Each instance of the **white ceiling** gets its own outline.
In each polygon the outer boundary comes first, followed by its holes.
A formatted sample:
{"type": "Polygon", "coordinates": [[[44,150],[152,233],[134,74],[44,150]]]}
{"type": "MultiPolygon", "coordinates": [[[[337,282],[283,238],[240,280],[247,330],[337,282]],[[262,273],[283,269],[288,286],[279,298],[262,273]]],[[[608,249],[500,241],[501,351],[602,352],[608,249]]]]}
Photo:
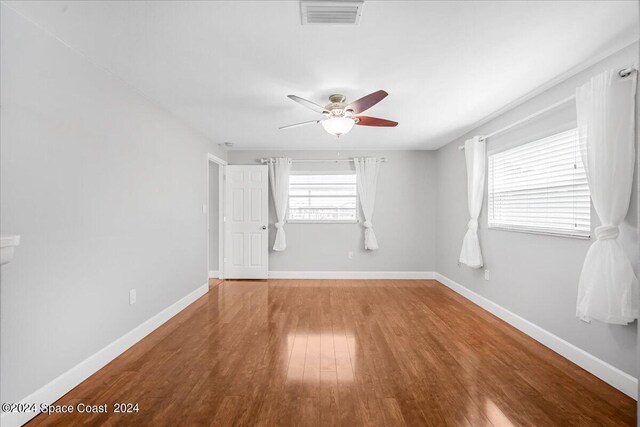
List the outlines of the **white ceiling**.
{"type": "Polygon", "coordinates": [[[279,126],[317,118],[317,114],[289,100],[286,95],[295,94],[324,105],[331,93],[344,93],[350,101],[381,88],[391,94],[366,114],[399,121],[397,129],[357,127],[339,140],[343,149],[437,149],[492,113],[591,58],[620,49],[638,38],[638,3],[634,1],[557,1],[553,2],[459,1],[366,1],[359,27],[301,26],[298,1],[125,2],[89,1],[41,2],[10,2],[6,3],[88,57],[91,61],[116,75],[217,142],[235,142],[235,149],[326,149],[339,147],[337,141],[318,125],[278,131],[279,126]]]}

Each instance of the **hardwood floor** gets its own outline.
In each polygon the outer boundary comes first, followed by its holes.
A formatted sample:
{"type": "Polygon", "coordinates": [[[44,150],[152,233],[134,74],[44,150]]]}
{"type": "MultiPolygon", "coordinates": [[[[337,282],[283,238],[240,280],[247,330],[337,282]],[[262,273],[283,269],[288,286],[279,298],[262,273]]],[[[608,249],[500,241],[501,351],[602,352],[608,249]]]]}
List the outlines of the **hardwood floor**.
{"type": "Polygon", "coordinates": [[[559,426],[579,425],[608,426],[635,425],[635,401],[441,285],[437,281],[355,280],[272,280],[259,282],[247,281],[227,281],[212,287],[209,293],[63,397],[57,404],[107,404],[131,402],[140,404],[138,413],[40,415],[27,425],[125,425],[146,426],[307,425],[508,426],[512,425],[559,426]]]}

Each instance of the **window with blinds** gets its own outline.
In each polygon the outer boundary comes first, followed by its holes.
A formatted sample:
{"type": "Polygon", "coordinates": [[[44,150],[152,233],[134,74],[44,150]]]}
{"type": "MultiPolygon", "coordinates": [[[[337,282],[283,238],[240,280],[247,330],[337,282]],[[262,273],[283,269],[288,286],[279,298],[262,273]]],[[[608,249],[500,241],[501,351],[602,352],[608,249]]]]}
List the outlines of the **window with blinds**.
{"type": "Polygon", "coordinates": [[[590,195],[585,170],[581,160],[577,128],[564,132],[501,152],[489,156],[488,176],[488,224],[490,228],[584,238],[590,237],[590,195]]]}
{"type": "Polygon", "coordinates": [[[357,200],[356,175],[351,172],[338,172],[334,173],[328,172],[302,172],[291,174],[289,178],[289,199],[288,222],[357,222],[357,200]]]}

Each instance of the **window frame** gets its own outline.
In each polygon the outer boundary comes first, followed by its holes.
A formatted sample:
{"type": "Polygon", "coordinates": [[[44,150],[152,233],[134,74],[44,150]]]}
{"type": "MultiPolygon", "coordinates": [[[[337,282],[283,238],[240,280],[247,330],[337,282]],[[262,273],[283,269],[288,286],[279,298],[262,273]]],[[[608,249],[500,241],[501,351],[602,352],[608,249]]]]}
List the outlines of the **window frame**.
{"type": "Polygon", "coordinates": [[[561,231],[547,230],[533,226],[518,226],[503,224],[492,222],[490,205],[492,201],[492,177],[490,164],[493,156],[530,144],[555,137],[572,131],[576,132],[577,138],[577,128],[573,127],[560,131],[556,131],[549,135],[537,138],[520,143],[507,145],[498,149],[491,150],[487,154],[487,225],[488,229],[493,230],[505,231],[530,234],[560,237],[583,240],[590,240],[593,228],[593,216],[590,192],[589,193],[589,231],[585,234],[566,231],[561,231]]]}
{"type": "Polygon", "coordinates": [[[357,177],[355,171],[351,170],[342,170],[320,171],[307,170],[303,171],[290,171],[290,175],[351,175],[356,176],[356,193],[355,197],[356,201],[355,210],[355,220],[326,220],[304,219],[289,219],[290,207],[290,195],[288,196],[287,215],[286,223],[289,224],[356,224],[360,222],[360,205],[357,184],[357,177]]]}

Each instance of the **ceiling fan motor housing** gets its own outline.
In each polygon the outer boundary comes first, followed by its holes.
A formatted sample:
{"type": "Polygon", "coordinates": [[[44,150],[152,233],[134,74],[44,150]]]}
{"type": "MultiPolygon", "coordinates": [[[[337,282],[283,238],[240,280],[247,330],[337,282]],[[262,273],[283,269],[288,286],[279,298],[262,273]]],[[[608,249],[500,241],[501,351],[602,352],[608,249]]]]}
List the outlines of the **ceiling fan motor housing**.
{"type": "Polygon", "coordinates": [[[354,113],[350,110],[345,110],[346,102],[345,104],[346,98],[343,94],[334,94],[329,97],[330,103],[325,106],[326,110],[329,112],[331,117],[350,117],[354,113]]]}

